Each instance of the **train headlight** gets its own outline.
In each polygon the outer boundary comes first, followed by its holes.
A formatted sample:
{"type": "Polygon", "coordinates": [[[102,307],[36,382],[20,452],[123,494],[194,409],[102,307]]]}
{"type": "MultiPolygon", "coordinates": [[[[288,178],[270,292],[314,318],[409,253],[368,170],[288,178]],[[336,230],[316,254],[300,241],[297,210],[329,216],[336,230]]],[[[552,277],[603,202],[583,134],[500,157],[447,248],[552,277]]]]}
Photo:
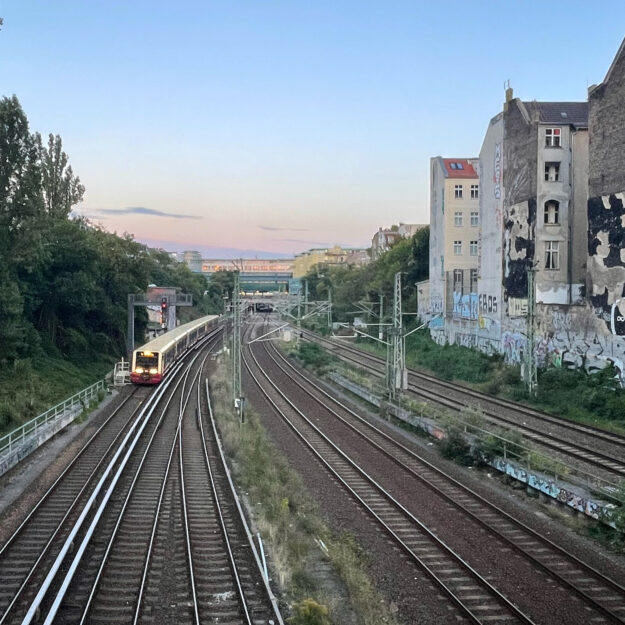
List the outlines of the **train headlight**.
{"type": "Polygon", "coordinates": [[[144,373],[144,369],[141,367],[137,367],[135,370],[136,373],[140,374],[144,373]]]}
{"type": "Polygon", "coordinates": [[[153,375],[156,374],[157,374],[158,371],[157,368],[151,368],[149,371],[149,373],[153,375]]]}

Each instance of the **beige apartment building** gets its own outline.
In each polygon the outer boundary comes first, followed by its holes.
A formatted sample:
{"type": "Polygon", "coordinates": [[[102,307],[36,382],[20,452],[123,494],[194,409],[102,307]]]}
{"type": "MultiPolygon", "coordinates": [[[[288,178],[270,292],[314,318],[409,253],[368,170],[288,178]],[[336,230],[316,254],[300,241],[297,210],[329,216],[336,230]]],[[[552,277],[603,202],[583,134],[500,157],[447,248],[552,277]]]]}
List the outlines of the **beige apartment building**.
{"type": "Polygon", "coordinates": [[[293,278],[302,278],[316,265],[322,264],[329,265],[341,265],[346,264],[363,265],[363,253],[367,253],[365,248],[343,248],[338,245],[328,248],[314,248],[297,255],[293,262],[293,278]]]}
{"type": "Polygon", "coordinates": [[[431,158],[430,169],[430,306],[431,312],[466,319],[477,318],[477,290],[480,230],[479,217],[479,179],[477,170],[478,158],[444,158],[439,156],[431,158]]]}

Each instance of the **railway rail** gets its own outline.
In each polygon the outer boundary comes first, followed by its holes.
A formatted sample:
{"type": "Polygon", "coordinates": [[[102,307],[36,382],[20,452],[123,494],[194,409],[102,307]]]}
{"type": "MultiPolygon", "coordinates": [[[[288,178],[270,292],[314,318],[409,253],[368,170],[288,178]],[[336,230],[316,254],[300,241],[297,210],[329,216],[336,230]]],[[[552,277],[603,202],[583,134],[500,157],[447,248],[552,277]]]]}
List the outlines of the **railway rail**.
{"type": "MultiPolygon", "coordinates": [[[[406,508],[378,484],[377,495],[368,491],[374,481],[365,467],[361,469],[318,428],[319,414],[326,411],[348,428],[350,433],[364,440],[374,451],[362,451],[361,458],[377,454],[383,455],[414,480],[424,484],[433,494],[482,531],[487,530],[502,546],[502,554],[512,551],[573,596],[589,611],[588,622],[625,622],[625,588],[534,531],[448,476],[384,432],[370,424],[297,371],[276,353],[264,353],[262,365],[258,359],[260,349],[270,350],[256,343],[246,365],[259,386],[271,385],[271,401],[288,424],[317,455],[326,467],[394,538],[409,536],[415,529],[410,524],[416,520],[406,508]],[[295,387],[298,394],[305,392],[318,403],[314,413],[317,417],[314,424],[295,405],[295,387]],[[277,367],[282,378],[268,382],[267,368],[272,368],[271,378],[275,378],[277,367]],[[397,509],[386,508],[393,500],[399,505],[397,509]],[[267,358],[273,359],[269,365],[267,358]]],[[[525,614],[497,612],[503,608],[483,586],[478,595],[477,605],[488,606],[484,611],[476,611],[470,600],[467,606],[461,592],[456,594],[453,584],[430,569],[433,579],[444,587],[447,594],[461,610],[461,603],[470,610],[463,615],[474,622],[498,621],[530,618],[525,614]]],[[[413,543],[402,545],[402,549],[413,557],[425,556],[422,564],[445,561],[439,553],[428,552],[422,535],[415,534],[413,543]]],[[[463,579],[461,586],[473,586],[466,569],[461,573],[446,561],[441,570],[449,571],[452,579],[463,579]]]]}
{"type": "MultiPolygon", "coordinates": [[[[77,470],[77,479],[85,485],[78,501],[71,508],[57,493],[67,482],[61,478],[46,496],[58,501],[57,508],[67,510],[47,546],[28,546],[19,530],[0,552],[0,580],[15,579],[14,587],[3,593],[2,623],[77,623],[194,623],[216,622],[238,624],[283,623],[275,599],[261,571],[258,555],[232,485],[219,444],[206,389],[205,396],[201,378],[208,356],[206,343],[199,344],[126,422],[126,426],[95,461],[99,469],[86,477],[84,469],[77,470]]],[[[23,525],[51,535],[49,515],[33,511],[23,525]]]]}
{"type": "MultiPolygon", "coordinates": [[[[625,436],[571,421],[504,400],[461,386],[456,385],[421,372],[410,370],[408,378],[409,384],[408,391],[414,396],[454,410],[459,410],[466,407],[478,407],[488,421],[518,431],[529,440],[581,463],[597,468],[613,478],[625,478],[625,436]]],[[[378,357],[348,345],[327,339],[308,331],[303,331],[304,337],[325,345],[340,358],[365,368],[379,377],[384,377],[384,362],[378,357]]]]}

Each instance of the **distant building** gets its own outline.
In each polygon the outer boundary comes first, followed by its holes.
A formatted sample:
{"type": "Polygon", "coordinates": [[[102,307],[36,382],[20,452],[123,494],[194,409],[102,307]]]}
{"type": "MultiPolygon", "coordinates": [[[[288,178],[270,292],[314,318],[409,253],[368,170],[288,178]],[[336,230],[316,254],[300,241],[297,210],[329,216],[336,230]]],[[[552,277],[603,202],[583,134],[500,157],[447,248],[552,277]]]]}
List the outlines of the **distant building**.
{"type": "Polygon", "coordinates": [[[430,159],[430,256],[429,281],[430,313],[460,320],[476,319],[478,263],[479,255],[479,181],[476,169],[478,158],[445,158],[438,156],[430,159]]]}
{"type": "Polygon", "coordinates": [[[210,275],[218,271],[238,271],[242,273],[293,273],[293,259],[242,259],[202,259],[201,271],[203,274],[210,275]]]}
{"type": "Polygon", "coordinates": [[[202,270],[202,258],[200,252],[196,251],[185,251],[183,255],[183,259],[184,263],[188,266],[190,270],[196,273],[200,273],[202,270]]]}
{"type": "Polygon", "coordinates": [[[367,253],[367,250],[363,248],[344,248],[338,245],[328,248],[313,248],[296,256],[293,263],[293,278],[303,278],[311,269],[317,265],[325,265],[334,266],[348,264],[352,264],[356,265],[363,262],[364,258],[361,253],[367,253]]]}
{"type": "Polygon", "coordinates": [[[419,230],[428,226],[428,224],[410,224],[400,223],[399,225],[383,229],[381,226],[378,231],[372,236],[371,256],[374,260],[378,258],[400,240],[404,238],[408,238],[412,236],[419,230]]]}

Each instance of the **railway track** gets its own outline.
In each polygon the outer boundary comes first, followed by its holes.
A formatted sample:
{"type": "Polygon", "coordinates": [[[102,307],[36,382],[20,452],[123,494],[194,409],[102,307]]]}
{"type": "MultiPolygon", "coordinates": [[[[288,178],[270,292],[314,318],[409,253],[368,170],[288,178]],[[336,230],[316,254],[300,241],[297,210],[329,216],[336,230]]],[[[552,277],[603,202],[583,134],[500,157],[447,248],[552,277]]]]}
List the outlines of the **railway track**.
{"type": "MultiPolygon", "coordinates": [[[[1,623],[67,623],[193,623],[258,624],[282,623],[276,601],[260,570],[258,556],[220,451],[206,387],[205,391],[200,378],[208,356],[196,348],[179,370],[172,373],[132,419],[122,441],[120,435],[98,465],[105,468],[87,503],[75,504],[75,514],[67,514],[52,548],[37,557],[39,547],[28,550],[38,563],[34,575],[23,575],[23,553],[15,549],[17,538],[6,544],[0,564],[2,583],[10,570],[23,588],[13,601],[6,599],[1,623]]],[[[46,515],[41,515],[38,527],[47,529],[46,515]]]]}
{"type": "MultiPolygon", "coordinates": [[[[305,378],[276,354],[272,353],[272,373],[279,366],[281,378],[271,382],[271,401],[289,425],[360,504],[370,512],[392,537],[402,539],[402,549],[413,557],[424,556],[421,565],[436,562],[454,579],[462,579],[461,587],[469,586],[473,592],[477,583],[465,570],[461,572],[425,543],[423,534],[413,534],[414,542],[406,544],[404,538],[414,531],[414,517],[400,502],[378,484],[378,493],[370,493],[371,481],[366,466],[360,469],[317,428],[320,412],[329,411],[335,420],[340,420],[349,429],[350,435],[364,439],[374,451],[363,451],[360,457],[371,457],[377,454],[383,455],[414,481],[419,481],[456,514],[460,514],[479,531],[488,531],[501,546],[501,556],[510,559],[509,552],[523,558],[538,575],[547,576],[574,597],[581,609],[588,611],[588,622],[625,622],[625,589],[618,584],[535,532],[437,469],[385,433],[371,425],[305,378]],[[322,404],[312,412],[317,416],[313,424],[294,404],[295,387],[322,404]],[[392,509],[391,501],[395,501],[400,506],[392,509]]],[[[531,618],[524,614],[506,612],[485,586],[470,596],[479,598],[468,602],[449,580],[430,569],[429,574],[446,589],[447,594],[462,612],[461,604],[469,608],[470,614],[463,612],[464,616],[475,622],[512,622],[531,618]]],[[[247,363],[248,370],[254,375],[257,383],[266,386],[268,383],[261,372],[267,368],[268,354],[263,358],[264,368],[258,360],[247,363]]],[[[257,343],[253,356],[261,349],[257,343]]]]}
{"type": "MultiPolygon", "coordinates": [[[[409,370],[409,393],[417,398],[426,400],[456,411],[469,407],[478,407],[489,422],[518,431],[528,440],[582,463],[599,469],[605,473],[608,480],[616,484],[615,478],[625,477],[625,437],[590,426],[577,423],[538,411],[447,382],[420,372],[409,370]]],[[[340,358],[365,368],[378,377],[384,377],[384,364],[380,358],[345,344],[323,338],[308,331],[303,331],[306,338],[323,344],[340,358]]]]}

